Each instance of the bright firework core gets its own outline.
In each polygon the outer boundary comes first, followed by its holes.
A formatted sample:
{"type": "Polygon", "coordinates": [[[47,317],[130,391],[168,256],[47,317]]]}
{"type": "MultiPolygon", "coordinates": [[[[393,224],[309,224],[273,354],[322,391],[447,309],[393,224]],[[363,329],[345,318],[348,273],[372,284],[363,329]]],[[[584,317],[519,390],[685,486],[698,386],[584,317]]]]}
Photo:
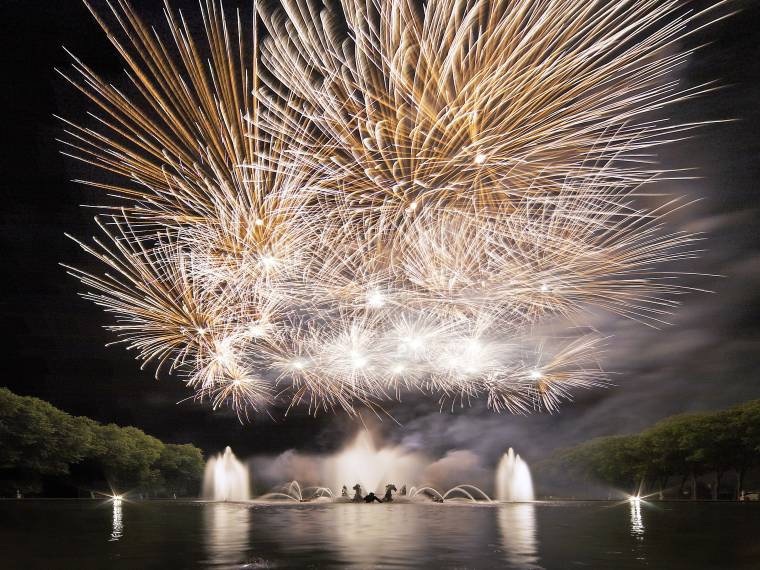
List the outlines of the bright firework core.
{"type": "Polygon", "coordinates": [[[664,168],[640,157],[693,126],[651,120],[651,111],[699,93],[700,88],[681,90],[672,78],[687,56],[672,47],[708,14],[681,12],[680,1],[642,2],[615,0],[587,9],[583,3],[540,0],[430,0],[416,12],[406,0],[324,6],[317,1],[307,10],[259,5],[248,30],[239,18],[229,22],[222,6],[208,0],[202,14],[207,38],[194,37],[184,19],[168,14],[176,56],[125,3],[115,7],[117,27],[99,19],[121,51],[142,97],[110,86],[75,58],[70,80],[99,106],[97,129],[66,122],[66,153],[121,180],[85,182],[123,199],[123,207],[98,221],[108,239],[80,245],[108,269],[102,276],[68,268],[88,288],[85,296],[117,316],[111,329],[143,359],[180,376],[201,399],[233,407],[240,415],[303,404],[312,411],[380,406],[406,392],[425,393],[452,405],[483,396],[493,411],[553,410],[576,389],[606,384],[596,356],[601,341],[593,334],[578,334],[590,307],[658,326],[678,304],[675,297],[689,290],[666,265],[695,257],[695,236],[669,227],[668,213],[681,206],[673,201],[646,208],[638,203],[641,188],[663,177],[664,168]],[[557,333],[545,338],[537,333],[548,322],[557,333]]]}

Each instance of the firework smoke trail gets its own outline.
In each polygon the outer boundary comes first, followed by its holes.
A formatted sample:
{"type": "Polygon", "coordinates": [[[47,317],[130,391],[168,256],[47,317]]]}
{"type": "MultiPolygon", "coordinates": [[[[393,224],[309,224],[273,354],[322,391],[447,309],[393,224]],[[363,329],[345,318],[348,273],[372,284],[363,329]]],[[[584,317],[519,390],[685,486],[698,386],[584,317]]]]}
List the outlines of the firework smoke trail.
{"type": "Polygon", "coordinates": [[[285,0],[275,8],[254,4],[252,15],[230,18],[214,0],[200,4],[205,37],[194,37],[182,15],[165,8],[171,44],[141,20],[125,0],[110,5],[113,24],[91,10],[125,61],[129,87],[113,87],[75,57],[66,78],[97,105],[90,128],[65,120],[64,153],[108,174],[107,181],[80,181],[119,199],[99,216],[105,239],[79,244],[108,268],[102,276],[66,266],[89,290],[83,295],[117,317],[110,329],[143,360],[181,376],[198,398],[234,408],[242,419],[278,406],[306,405],[311,412],[376,408],[411,391],[430,394],[452,408],[483,396],[494,411],[554,410],[577,389],[605,385],[606,375],[597,363],[601,339],[576,333],[589,306],[658,326],[689,290],[665,270],[668,263],[695,258],[697,236],[669,228],[669,214],[685,205],[673,200],[645,210],[638,199],[652,183],[677,175],[654,165],[654,147],[679,139],[698,125],[655,120],[653,112],[711,89],[710,84],[684,90],[671,78],[689,55],[678,43],[711,15],[686,11],[681,0],[589,2],[532,0],[456,2],[452,0],[318,3],[307,0],[285,0]],[[534,330],[548,319],[566,323],[561,339],[537,339],[534,330]]]}

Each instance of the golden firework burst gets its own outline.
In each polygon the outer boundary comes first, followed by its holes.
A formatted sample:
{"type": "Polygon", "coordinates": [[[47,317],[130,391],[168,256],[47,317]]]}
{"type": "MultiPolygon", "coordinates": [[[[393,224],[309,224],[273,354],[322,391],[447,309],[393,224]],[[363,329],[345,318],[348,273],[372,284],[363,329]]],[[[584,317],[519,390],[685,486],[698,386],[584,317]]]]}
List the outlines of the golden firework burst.
{"type": "Polygon", "coordinates": [[[691,290],[666,271],[670,263],[694,257],[696,236],[671,228],[669,214],[683,206],[675,199],[644,207],[641,189],[670,175],[653,161],[653,150],[699,125],[669,123],[660,110],[713,88],[709,85],[680,88],[675,73],[692,52],[678,45],[697,26],[705,25],[721,1],[705,12],[688,12],[681,0],[588,2],[535,0],[340,1],[284,0],[276,7],[255,3],[250,14],[229,14],[214,0],[201,3],[202,38],[166,4],[167,40],[143,21],[125,0],[112,5],[109,18],[91,10],[126,63],[128,85],[115,87],[73,56],[71,71],[62,74],[96,105],[91,127],[65,120],[64,152],[106,176],[84,181],[119,200],[103,207],[100,225],[107,239],[80,245],[108,268],[104,275],[68,268],[89,290],[84,295],[117,317],[111,329],[146,362],[166,363],[203,399],[232,406],[241,418],[279,406],[307,405],[310,411],[374,407],[410,392],[432,394],[446,407],[481,397],[496,411],[553,410],[576,389],[605,385],[606,375],[596,361],[601,342],[595,335],[565,334],[562,340],[538,338],[537,326],[549,319],[574,330],[591,306],[657,326],[677,305],[677,296],[691,290]]]}

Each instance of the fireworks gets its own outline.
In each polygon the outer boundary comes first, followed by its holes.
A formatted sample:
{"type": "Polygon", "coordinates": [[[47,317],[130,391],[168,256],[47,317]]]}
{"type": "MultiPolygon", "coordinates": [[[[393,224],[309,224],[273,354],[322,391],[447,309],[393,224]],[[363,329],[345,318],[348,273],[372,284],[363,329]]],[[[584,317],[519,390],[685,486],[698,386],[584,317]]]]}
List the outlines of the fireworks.
{"type": "Polygon", "coordinates": [[[277,406],[306,405],[312,413],[339,407],[353,414],[360,406],[378,407],[411,391],[431,394],[448,407],[483,396],[495,411],[554,410],[574,389],[603,385],[607,377],[596,362],[601,339],[572,332],[592,305],[654,326],[661,323],[687,289],[666,272],[666,264],[694,257],[696,236],[668,228],[668,215],[682,205],[673,200],[648,209],[639,204],[642,189],[669,175],[653,163],[652,149],[697,126],[670,123],[656,113],[664,107],[710,89],[708,85],[682,90],[672,76],[689,55],[677,42],[709,16],[683,10],[681,0],[592,2],[529,0],[455,2],[451,0],[322,3],[296,0],[230,18],[214,0],[201,4],[204,38],[192,33],[184,18],[165,7],[171,46],[123,1],[111,9],[115,27],[93,12],[126,63],[129,85],[118,89],[75,58],[66,77],[98,106],[92,129],[66,120],[65,153],[109,174],[104,181],[82,181],[117,197],[98,221],[107,239],[80,245],[109,269],[102,276],[68,268],[89,289],[85,296],[116,316],[111,328],[142,360],[179,375],[200,399],[233,407],[241,417],[277,406]],[[547,322],[566,328],[557,338],[537,338],[536,329],[547,322]]]}

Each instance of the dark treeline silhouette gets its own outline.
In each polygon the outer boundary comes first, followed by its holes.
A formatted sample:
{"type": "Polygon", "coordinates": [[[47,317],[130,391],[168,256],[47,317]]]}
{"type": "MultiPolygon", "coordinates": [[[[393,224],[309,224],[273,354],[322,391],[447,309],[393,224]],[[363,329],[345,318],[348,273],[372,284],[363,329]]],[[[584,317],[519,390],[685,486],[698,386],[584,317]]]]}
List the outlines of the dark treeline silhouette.
{"type": "Polygon", "coordinates": [[[598,495],[603,486],[632,494],[651,495],[655,498],[728,499],[740,498],[742,491],[746,489],[746,475],[760,464],[760,400],[753,400],[731,408],[714,412],[690,413],[668,417],[638,434],[603,437],[597,438],[571,448],[557,451],[547,460],[536,466],[536,471],[543,480],[548,481],[547,488],[557,488],[558,482],[565,481],[565,489],[585,487],[598,495]]]}
{"type": "Polygon", "coordinates": [[[120,427],[114,424],[103,425],[89,418],[72,416],[37,398],[19,396],[4,388],[0,388],[0,496],[14,496],[18,492],[28,495],[63,496],[90,496],[91,492],[129,491],[150,496],[180,496],[197,495],[204,466],[201,450],[191,444],[181,445],[166,444],[134,427],[120,427]]]}

